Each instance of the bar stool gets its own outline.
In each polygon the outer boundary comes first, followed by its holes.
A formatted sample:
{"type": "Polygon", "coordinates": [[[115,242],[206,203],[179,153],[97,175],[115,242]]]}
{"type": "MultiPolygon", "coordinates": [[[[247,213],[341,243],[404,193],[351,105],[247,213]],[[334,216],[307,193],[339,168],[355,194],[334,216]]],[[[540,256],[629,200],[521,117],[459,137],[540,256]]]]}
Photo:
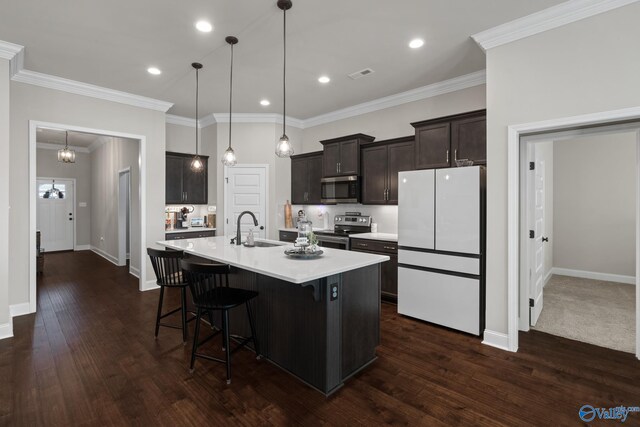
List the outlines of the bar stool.
{"type": "Polygon", "coordinates": [[[157,279],[156,283],[160,288],[160,293],[155,326],[155,337],[157,340],[160,326],[183,330],[183,344],[186,345],[188,338],[188,330],[187,323],[193,319],[187,319],[186,290],[188,285],[183,279],[182,272],[180,266],[180,261],[183,257],[183,251],[167,250],[161,250],[148,248],[147,252],[150,258],[157,279]],[[180,290],[181,296],[181,306],[162,315],[162,308],[165,288],[176,288],[180,290]],[[181,310],[181,317],[182,321],[181,326],[161,323],[162,319],[181,310]]]}
{"type": "Polygon", "coordinates": [[[226,364],[227,378],[227,384],[231,384],[231,369],[230,362],[231,354],[243,347],[252,340],[257,358],[260,359],[260,352],[250,305],[250,301],[258,296],[258,292],[229,287],[229,278],[230,266],[222,264],[204,264],[192,263],[182,260],[180,264],[183,272],[183,276],[189,285],[193,298],[193,302],[197,309],[196,323],[189,371],[193,373],[196,356],[202,358],[226,364]],[[247,313],[251,331],[251,337],[232,336],[229,332],[229,310],[243,304],[246,306],[247,313]],[[203,314],[221,310],[222,329],[215,332],[199,342],[200,320],[203,314]],[[223,346],[225,350],[225,360],[197,352],[200,346],[220,333],[221,331],[223,335],[223,346]],[[239,344],[232,351],[230,347],[230,338],[239,344]]]}

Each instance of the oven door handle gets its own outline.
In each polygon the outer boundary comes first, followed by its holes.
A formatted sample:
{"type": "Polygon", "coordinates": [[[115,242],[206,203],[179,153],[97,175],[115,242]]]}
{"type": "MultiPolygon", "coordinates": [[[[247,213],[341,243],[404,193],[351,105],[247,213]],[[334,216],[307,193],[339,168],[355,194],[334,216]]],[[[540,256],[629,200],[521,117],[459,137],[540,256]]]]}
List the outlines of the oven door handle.
{"type": "Polygon", "coordinates": [[[344,244],[348,244],[349,242],[349,238],[347,237],[336,237],[321,235],[316,235],[317,238],[319,242],[326,242],[344,244]]]}

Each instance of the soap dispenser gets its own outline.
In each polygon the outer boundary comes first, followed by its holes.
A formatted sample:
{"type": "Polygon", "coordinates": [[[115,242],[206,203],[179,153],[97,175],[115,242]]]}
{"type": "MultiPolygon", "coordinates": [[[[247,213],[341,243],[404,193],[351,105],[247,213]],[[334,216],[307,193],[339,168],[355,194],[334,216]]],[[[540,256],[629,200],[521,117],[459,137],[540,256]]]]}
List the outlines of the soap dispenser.
{"type": "Polygon", "coordinates": [[[254,237],[253,230],[251,227],[247,236],[246,245],[247,246],[255,246],[255,241],[254,237]]]}

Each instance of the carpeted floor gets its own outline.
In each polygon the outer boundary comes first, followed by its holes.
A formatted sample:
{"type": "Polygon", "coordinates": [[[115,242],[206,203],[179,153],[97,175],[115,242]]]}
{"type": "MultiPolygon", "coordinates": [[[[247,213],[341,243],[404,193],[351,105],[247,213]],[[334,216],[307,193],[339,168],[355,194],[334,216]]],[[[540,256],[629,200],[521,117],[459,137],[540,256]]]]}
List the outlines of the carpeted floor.
{"type": "Polygon", "coordinates": [[[565,276],[553,275],[544,289],[544,307],[536,325],[533,329],[543,332],[622,351],[635,353],[635,286],[631,285],[565,276]]]}

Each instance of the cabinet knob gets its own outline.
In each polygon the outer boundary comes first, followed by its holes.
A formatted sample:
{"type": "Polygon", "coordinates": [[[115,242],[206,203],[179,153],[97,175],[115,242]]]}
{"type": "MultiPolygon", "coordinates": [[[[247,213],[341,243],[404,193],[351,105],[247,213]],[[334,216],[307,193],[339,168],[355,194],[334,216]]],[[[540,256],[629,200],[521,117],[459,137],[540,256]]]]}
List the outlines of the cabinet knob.
{"type": "Polygon", "coordinates": [[[450,162],[450,158],[449,151],[447,148],[446,153],[446,163],[448,164],[450,162]]]}

